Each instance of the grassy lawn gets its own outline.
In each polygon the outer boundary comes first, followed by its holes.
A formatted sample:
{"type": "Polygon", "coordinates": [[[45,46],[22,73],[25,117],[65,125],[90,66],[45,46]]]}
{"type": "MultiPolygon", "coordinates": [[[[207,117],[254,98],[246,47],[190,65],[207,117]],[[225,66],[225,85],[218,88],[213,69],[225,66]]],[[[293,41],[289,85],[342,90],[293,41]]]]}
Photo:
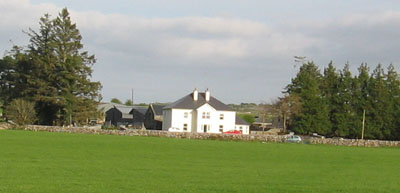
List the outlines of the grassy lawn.
{"type": "Polygon", "coordinates": [[[317,145],[257,143],[253,142],[235,142],[144,137],[135,137],[57,133],[20,131],[0,131],[0,193],[24,192],[50,193],[59,192],[108,192],[112,193],[129,192],[203,192],[207,193],[216,192],[275,192],[330,192],[334,193],[343,192],[359,193],[372,192],[400,192],[400,148],[370,148],[317,145]]]}

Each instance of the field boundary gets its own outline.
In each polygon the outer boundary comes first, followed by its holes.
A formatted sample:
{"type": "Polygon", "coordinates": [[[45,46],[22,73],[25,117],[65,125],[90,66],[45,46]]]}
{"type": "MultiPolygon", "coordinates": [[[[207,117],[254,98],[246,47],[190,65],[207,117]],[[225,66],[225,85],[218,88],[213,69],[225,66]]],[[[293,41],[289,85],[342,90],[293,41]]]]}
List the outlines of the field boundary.
{"type": "MultiPolygon", "coordinates": [[[[253,141],[268,142],[283,143],[287,142],[287,136],[281,135],[272,135],[252,134],[246,135],[224,134],[202,133],[178,132],[171,132],[155,130],[135,130],[131,129],[125,130],[106,130],[97,128],[83,127],[69,127],[49,126],[31,125],[27,125],[20,129],[31,131],[61,132],[68,133],[96,134],[107,135],[134,136],[150,136],[159,137],[178,138],[210,140],[240,141],[253,141]]],[[[313,144],[324,144],[344,146],[378,147],[396,147],[400,146],[400,141],[367,140],[353,139],[340,139],[324,138],[326,139],[310,137],[305,137],[302,143],[313,144]]]]}

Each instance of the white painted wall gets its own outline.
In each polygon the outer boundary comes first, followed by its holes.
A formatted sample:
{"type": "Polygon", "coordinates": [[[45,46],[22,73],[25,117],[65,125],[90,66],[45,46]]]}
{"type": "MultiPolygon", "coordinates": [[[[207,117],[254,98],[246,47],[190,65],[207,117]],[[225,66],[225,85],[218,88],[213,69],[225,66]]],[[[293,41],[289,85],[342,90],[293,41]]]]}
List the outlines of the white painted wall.
{"type": "Polygon", "coordinates": [[[242,133],[243,134],[249,134],[250,132],[249,126],[247,125],[235,125],[235,130],[240,131],[241,129],[242,133]]]}
{"type": "Polygon", "coordinates": [[[162,129],[167,131],[171,128],[174,128],[174,131],[183,132],[195,132],[204,133],[203,125],[209,125],[209,130],[206,131],[209,133],[220,133],[220,125],[224,126],[223,127],[223,132],[238,130],[242,130],[242,134],[249,134],[249,125],[235,125],[236,112],[232,111],[218,111],[208,104],[205,104],[196,110],[184,109],[171,109],[163,110],[163,115],[164,119],[162,129]],[[207,113],[208,111],[210,114],[210,118],[203,118],[203,112],[207,113]],[[187,124],[187,129],[188,130],[184,131],[184,124],[187,124]],[[221,114],[223,114],[223,120],[220,119],[221,114]],[[187,113],[187,118],[185,118],[185,113],[187,113]]]}
{"type": "Polygon", "coordinates": [[[204,125],[209,125],[209,130],[206,132],[213,133],[222,133],[218,130],[220,129],[220,125],[223,125],[223,132],[230,130],[233,130],[235,125],[235,115],[236,113],[232,111],[218,111],[208,104],[204,104],[204,105],[198,108],[197,111],[197,122],[196,126],[197,128],[197,132],[204,132],[204,125]],[[209,112],[210,114],[210,118],[203,118],[203,112],[205,113],[209,112]],[[223,120],[220,119],[220,114],[224,114],[224,116],[223,120]]]}
{"type": "Polygon", "coordinates": [[[172,116],[171,127],[180,129],[179,130],[179,131],[186,132],[191,132],[192,128],[192,110],[184,109],[172,109],[172,116]],[[187,131],[184,131],[184,124],[187,124],[187,131]],[[185,118],[185,113],[189,114],[188,115],[187,118],[185,118]]]}

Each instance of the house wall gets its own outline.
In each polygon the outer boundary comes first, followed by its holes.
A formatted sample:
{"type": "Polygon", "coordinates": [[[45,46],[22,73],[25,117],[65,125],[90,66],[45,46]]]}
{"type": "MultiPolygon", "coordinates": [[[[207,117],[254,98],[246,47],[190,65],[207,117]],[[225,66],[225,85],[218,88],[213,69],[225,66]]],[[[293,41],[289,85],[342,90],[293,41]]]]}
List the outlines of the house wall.
{"type": "Polygon", "coordinates": [[[164,119],[162,123],[162,130],[168,131],[168,129],[172,127],[172,110],[170,109],[166,110],[163,110],[163,115],[164,119]]]}
{"type": "Polygon", "coordinates": [[[162,130],[162,121],[158,121],[163,119],[162,116],[156,116],[151,108],[152,107],[149,107],[144,116],[144,124],[147,130],[162,130]]]}
{"type": "Polygon", "coordinates": [[[106,113],[106,122],[108,122],[115,126],[119,126],[123,121],[122,114],[120,111],[115,108],[111,108],[113,109],[109,109],[106,113]]]}
{"type": "Polygon", "coordinates": [[[144,124],[146,128],[146,129],[153,130],[154,128],[154,115],[152,111],[150,105],[145,114],[144,124]]]}
{"type": "MultiPolygon", "coordinates": [[[[171,127],[178,129],[180,131],[184,132],[191,132],[192,130],[192,110],[184,109],[172,109],[172,120],[171,127]],[[185,131],[184,130],[184,124],[187,124],[187,130],[185,131]],[[187,113],[188,114],[187,118],[184,117],[185,113],[187,113]]],[[[165,120],[165,117],[164,118],[165,120]]]]}
{"type": "Polygon", "coordinates": [[[132,110],[134,111],[131,111],[133,119],[132,120],[132,124],[135,126],[139,126],[141,127],[144,122],[145,117],[144,116],[143,114],[136,110],[132,110]]]}
{"type": "Polygon", "coordinates": [[[249,134],[250,132],[250,130],[249,125],[235,125],[235,130],[240,131],[242,131],[242,134],[249,134]]]}
{"type": "Polygon", "coordinates": [[[197,126],[196,131],[202,133],[204,132],[204,125],[209,125],[209,130],[205,131],[208,133],[221,133],[219,129],[221,124],[223,127],[223,132],[231,130],[234,130],[235,126],[235,119],[236,113],[232,111],[218,111],[208,104],[204,104],[204,105],[198,108],[196,117],[197,119],[196,128],[197,126]],[[203,118],[203,112],[207,114],[208,111],[210,114],[210,118],[203,118]],[[222,114],[223,114],[223,118],[221,121],[220,116],[222,114]]]}

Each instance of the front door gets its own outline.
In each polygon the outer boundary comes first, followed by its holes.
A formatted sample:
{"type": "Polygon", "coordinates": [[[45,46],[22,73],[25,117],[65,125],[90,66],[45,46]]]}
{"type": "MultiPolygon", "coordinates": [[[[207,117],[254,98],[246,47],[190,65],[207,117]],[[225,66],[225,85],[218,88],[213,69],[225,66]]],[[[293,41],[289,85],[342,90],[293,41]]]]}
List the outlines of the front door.
{"type": "Polygon", "coordinates": [[[209,129],[209,125],[203,125],[203,132],[206,133],[207,133],[207,132],[209,129]]]}

